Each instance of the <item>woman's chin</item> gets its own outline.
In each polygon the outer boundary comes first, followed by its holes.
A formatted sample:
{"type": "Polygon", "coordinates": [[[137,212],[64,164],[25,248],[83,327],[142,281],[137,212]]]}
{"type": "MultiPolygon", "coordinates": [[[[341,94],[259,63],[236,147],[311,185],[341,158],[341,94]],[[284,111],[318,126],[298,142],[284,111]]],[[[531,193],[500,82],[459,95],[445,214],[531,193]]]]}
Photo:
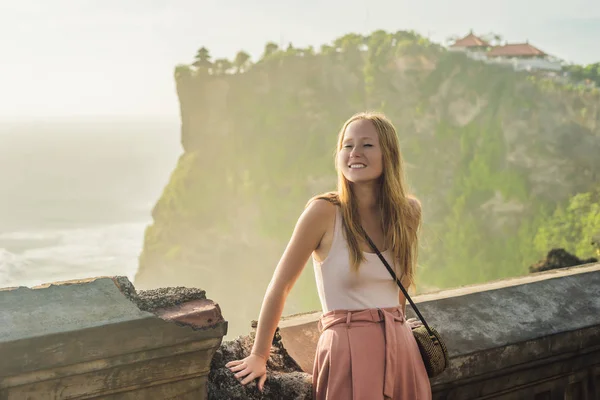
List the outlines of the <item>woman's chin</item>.
{"type": "Polygon", "coordinates": [[[372,183],[377,181],[379,177],[368,176],[370,175],[352,174],[345,174],[346,179],[351,183],[354,184],[359,184],[372,183]]]}

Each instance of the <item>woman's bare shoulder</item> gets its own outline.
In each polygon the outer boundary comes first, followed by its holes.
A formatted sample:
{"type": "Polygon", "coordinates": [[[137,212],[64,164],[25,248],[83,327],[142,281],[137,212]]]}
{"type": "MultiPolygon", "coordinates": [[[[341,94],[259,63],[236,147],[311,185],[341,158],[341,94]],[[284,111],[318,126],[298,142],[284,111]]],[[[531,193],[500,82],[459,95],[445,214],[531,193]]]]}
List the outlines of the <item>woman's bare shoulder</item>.
{"type": "Polygon", "coordinates": [[[312,219],[320,220],[324,222],[328,221],[334,218],[337,206],[332,202],[330,200],[321,198],[317,198],[310,201],[305,210],[305,214],[312,219]]]}
{"type": "Polygon", "coordinates": [[[315,248],[314,248],[316,259],[320,261],[324,260],[326,258],[331,246],[335,226],[336,212],[337,205],[327,199],[320,198],[311,202],[307,208],[314,217],[315,224],[318,225],[319,233],[319,240],[315,248]]]}

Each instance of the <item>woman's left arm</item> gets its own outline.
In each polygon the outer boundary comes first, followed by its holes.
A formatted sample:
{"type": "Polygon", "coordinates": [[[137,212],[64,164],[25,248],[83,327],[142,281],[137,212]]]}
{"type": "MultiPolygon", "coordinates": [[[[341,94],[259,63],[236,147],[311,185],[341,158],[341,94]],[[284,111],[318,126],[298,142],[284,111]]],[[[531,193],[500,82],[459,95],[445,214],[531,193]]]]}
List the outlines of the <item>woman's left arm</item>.
{"type": "MultiPolygon", "coordinates": [[[[406,298],[401,290],[399,292],[399,304],[401,307],[404,315],[406,316],[406,302],[407,302],[406,298]]],[[[406,321],[412,329],[416,328],[423,325],[421,321],[416,318],[410,318],[406,320],[406,321]]],[[[410,287],[407,282],[403,279],[401,282],[405,289],[408,291],[410,287]]]]}
{"type": "MultiPolygon", "coordinates": [[[[399,288],[399,295],[398,300],[399,298],[399,304],[402,308],[403,314],[406,315],[406,305],[407,301],[406,298],[401,290],[399,288]]],[[[408,282],[407,282],[405,278],[401,279],[401,281],[404,288],[408,291],[410,287],[408,282]]]]}

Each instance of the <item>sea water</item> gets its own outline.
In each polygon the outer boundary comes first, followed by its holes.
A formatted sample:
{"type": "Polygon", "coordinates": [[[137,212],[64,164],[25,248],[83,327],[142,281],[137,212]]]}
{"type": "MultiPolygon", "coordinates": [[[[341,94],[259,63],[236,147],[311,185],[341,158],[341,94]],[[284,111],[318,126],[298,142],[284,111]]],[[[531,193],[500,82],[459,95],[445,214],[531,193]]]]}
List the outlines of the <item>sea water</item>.
{"type": "Polygon", "coordinates": [[[95,117],[71,119],[0,121],[0,287],[15,286],[31,286],[50,282],[106,275],[124,275],[133,280],[142,248],[144,231],[151,222],[151,211],[167,182],[181,152],[178,120],[172,119],[95,117]]]}

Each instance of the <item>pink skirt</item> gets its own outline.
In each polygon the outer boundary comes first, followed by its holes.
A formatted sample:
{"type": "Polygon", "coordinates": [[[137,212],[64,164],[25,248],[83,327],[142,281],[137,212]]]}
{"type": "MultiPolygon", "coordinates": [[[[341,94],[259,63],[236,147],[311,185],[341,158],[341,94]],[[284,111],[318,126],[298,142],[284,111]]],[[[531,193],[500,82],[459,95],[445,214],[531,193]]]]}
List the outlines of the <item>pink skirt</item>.
{"type": "Polygon", "coordinates": [[[313,399],[318,400],[373,400],[384,399],[407,400],[428,400],[432,398],[430,382],[417,345],[410,327],[406,323],[401,307],[357,310],[335,310],[324,314],[319,321],[320,338],[318,342],[313,369],[313,399]]]}

